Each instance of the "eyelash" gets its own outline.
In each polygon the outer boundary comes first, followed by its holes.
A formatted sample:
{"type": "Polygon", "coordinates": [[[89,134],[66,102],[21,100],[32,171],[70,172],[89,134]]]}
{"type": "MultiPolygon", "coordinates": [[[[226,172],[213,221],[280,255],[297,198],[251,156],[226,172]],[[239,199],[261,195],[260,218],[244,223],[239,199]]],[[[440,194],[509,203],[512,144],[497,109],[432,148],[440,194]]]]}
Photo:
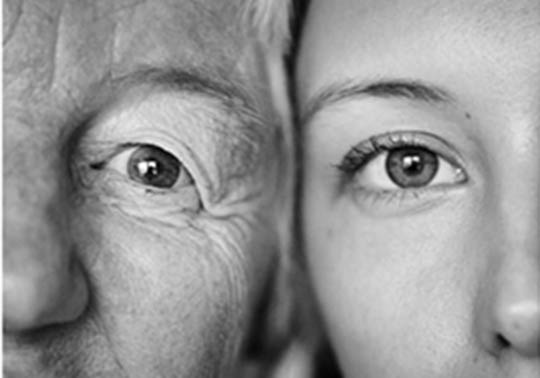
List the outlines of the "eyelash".
{"type": "MultiPolygon", "coordinates": [[[[468,181],[468,177],[453,148],[449,146],[447,142],[436,136],[425,132],[415,131],[397,131],[374,136],[352,147],[339,164],[334,166],[340,173],[340,187],[344,188],[352,185],[354,181],[355,176],[365,168],[368,164],[382,153],[405,147],[416,147],[425,149],[434,153],[438,159],[443,159],[453,166],[462,177],[458,184],[464,183],[468,181]]],[[[401,188],[393,190],[384,190],[378,191],[361,188],[354,188],[355,192],[375,200],[380,199],[384,199],[388,202],[392,202],[393,200],[402,201],[412,198],[419,199],[428,192],[434,190],[433,186],[415,188],[401,188]]],[[[439,185],[438,189],[448,189],[448,186],[439,185]]]]}

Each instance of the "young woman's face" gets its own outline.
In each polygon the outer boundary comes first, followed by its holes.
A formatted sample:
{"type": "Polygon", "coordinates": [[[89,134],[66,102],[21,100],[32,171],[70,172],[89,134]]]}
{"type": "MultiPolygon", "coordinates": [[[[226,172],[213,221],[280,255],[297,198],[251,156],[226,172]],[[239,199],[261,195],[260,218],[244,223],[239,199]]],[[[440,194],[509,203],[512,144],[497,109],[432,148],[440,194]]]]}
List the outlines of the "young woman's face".
{"type": "Polygon", "coordinates": [[[540,377],[540,238],[539,234],[540,32],[540,4],[539,0],[487,1],[392,1],[314,0],[310,6],[301,43],[297,71],[298,98],[302,117],[305,173],[302,201],[304,235],[308,265],[329,335],[346,377],[540,377]]]}

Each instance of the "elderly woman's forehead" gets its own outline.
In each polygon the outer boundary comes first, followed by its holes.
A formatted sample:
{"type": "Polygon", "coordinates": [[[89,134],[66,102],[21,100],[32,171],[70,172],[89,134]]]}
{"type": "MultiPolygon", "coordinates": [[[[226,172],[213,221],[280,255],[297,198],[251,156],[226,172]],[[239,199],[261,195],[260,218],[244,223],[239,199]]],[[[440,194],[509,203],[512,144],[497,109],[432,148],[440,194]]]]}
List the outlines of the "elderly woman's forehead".
{"type": "Polygon", "coordinates": [[[173,61],[183,65],[184,60],[192,60],[194,65],[203,64],[213,57],[223,65],[227,65],[227,58],[236,59],[245,41],[247,27],[241,16],[245,0],[222,1],[210,0],[184,1],[168,0],[76,1],[55,0],[51,1],[21,0],[6,2],[4,9],[4,43],[8,46],[13,42],[17,51],[27,56],[26,62],[30,63],[36,60],[50,60],[55,66],[62,65],[61,60],[76,60],[69,63],[93,61],[98,65],[121,65],[131,62],[138,64],[151,64],[156,62],[173,61]],[[135,62],[140,58],[145,62],[135,62]]]}
{"type": "MultiPolygon", "coordinates": [[[[9,29],[22,13],[38,13],[53,24],[60,12],[85,12],[92,15],[95,20],[101,17],[113,17],[134,12],[139,8],[150,10],[147,14],[151,19],[153,10],[158,12],[163,11],[173,15],[181,23],[189,22],[193,23],[200,22],[206,23],[212,19],[216,20],[234,16],[249,3],[245,0],[230,0],[226,1],[206,0],[187,1],[183,0],[127,0],[111,1],[103,0],[87,1],[51,0],[42,1],[38,0],[5,0],[3,12],[4,24],[4,32],[9,29]]],[[[154,27],[161,27],[157,23],[154,27]]]]}
{"type": "Polygon", "coordinates": [[[9,90],[13,97],[29,95],[49,103],[52,97],[58,98],[68,96],[70,102],[81,103],[96,85],[115,77],[121,77],[145,67],[172,67],[188,71],[192,68],[210,77],[225,78],[240,87],[249,86],[255,76],[261,74],[253,56],[252,46],[247,43],[249,25],[245,17],[247,0],[222,1],[218,0],[198,0],[194,1],[170,0],[75,1],[61,0],[41,1],[35,0],[6,1],[4,9],[4,90],[9,90]],[[51,90],[55,90],[55,96],[51,96],[51,90]]]}

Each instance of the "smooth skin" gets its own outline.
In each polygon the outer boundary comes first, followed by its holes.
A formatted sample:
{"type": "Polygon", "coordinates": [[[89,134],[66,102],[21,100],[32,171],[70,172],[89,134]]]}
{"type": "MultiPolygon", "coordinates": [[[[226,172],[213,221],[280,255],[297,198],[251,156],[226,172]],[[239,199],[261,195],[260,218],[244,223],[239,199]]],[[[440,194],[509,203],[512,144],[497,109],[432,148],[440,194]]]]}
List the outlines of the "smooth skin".
{"type": "Polygon", "coordinates": [[[276,207],[283,170],[280,118],[273,106],[273,98],[282,96],[271,91],[269,71],[261,48],[242,18],[244,1],[146,1],[11,1],[4,2],[4,270],[3,274],[4,322],[4,372],[6,377],[214,377],[228,374],[235,366],[263,286],[277,264],[279,240],[276,230],[276,207]]]}
{"type": "Polygon", "coordinates": [[[410,377],[531,378],[540,376],[540,258],[539,205],[540,63],[540,1],[478,1],[396,0],[392,1],[314,0],[309,6],[296,69],[297,94],[302,122],[304,176],[302,198],[303,234],[307,266],[328,333],[345,377],[410,377]]]}

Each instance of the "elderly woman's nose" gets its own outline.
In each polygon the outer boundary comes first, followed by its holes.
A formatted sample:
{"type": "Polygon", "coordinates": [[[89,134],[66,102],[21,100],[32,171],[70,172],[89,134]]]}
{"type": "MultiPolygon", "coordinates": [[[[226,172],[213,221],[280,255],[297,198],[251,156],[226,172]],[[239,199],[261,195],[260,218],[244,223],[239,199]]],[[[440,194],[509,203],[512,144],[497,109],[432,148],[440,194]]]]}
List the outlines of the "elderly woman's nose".
{"type": "Polygon", "coordinates": [[[55,324],[73,321],[82,314],[88,302],[88,289],[87,282],[74,253],[74,245],[68,229],[69,223],[65,193],[61,192],[58,177],[60,170],[53,165],[47,164],[37,159],[27,165],[26,169],[19,164],[12,164],[14,159],[5,155],[4,188],[4,261],[3,284],[3,310],[4,330],[8,332],[20,332],[55,324]]]}

